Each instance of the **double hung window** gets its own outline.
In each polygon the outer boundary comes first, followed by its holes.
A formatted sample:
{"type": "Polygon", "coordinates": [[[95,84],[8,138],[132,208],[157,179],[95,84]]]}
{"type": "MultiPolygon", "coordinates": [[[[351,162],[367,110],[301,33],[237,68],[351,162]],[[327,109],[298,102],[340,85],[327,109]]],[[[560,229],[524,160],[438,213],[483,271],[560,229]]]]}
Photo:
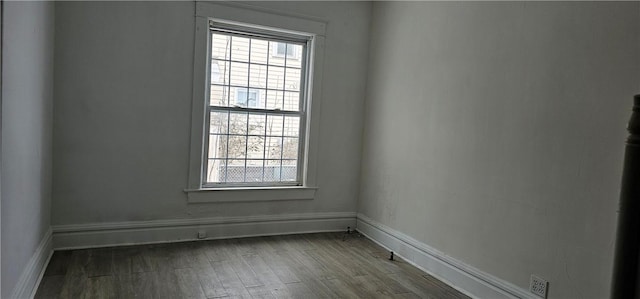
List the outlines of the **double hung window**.
{"type": "Polygon", "coordinates": [[[202,186],[208,187],[263,186],[303,185],[304,161],[306,151],[305,140],[307,129],[308,91],[308,53],[311,37],[268,29],[226,24],[209,21],[209,63],[208,96],[205,129],[202,186]]]}

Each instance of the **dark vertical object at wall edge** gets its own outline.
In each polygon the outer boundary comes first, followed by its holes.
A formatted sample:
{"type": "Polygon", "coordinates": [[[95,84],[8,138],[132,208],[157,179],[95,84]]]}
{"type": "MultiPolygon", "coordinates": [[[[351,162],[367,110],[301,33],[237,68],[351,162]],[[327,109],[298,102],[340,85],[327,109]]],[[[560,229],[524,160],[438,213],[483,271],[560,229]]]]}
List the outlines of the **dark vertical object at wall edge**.
{"type": "Polygon", "coordinates": [[[617,231],[613,273],[611,289],[611,298],[618,299],[640,298],[639,287],[640,271],[639,267],[640,249],[640,95],[635,95],[632,115],[627,128],[630,134],[627,140],[625,152],[619,207],[618,226],[617,231]]]}

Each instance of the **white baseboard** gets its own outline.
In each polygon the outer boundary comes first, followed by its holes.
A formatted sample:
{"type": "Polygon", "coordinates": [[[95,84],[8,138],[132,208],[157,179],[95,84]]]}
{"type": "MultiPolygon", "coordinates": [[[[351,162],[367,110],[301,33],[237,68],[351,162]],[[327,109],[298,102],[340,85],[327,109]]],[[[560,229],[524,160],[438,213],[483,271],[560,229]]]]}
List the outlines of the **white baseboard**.
{"type": "Polygon", "coordinates": [[[357,214],[357,230],[369,238],[415,266],[473,298],[488,298],[492,299],[507,298],[520,298],[533,299],[538,298],[523,289],[450,257],[439,251],[409,236],[373,220],[362,214],[357,214]]]}
{"type": "Polygon", "coordinates": [[[130,245],[186,241],[197,240],[198,231],[205,231],[208,239],[291,234],[317,232],[340,231],[345,230],[347,226],[356,227],[356,212],[336,212],[334,213],[314,213],[238,217],[224,217],[189,219],[179,219],[144,221],[102,223],[53,226],[53,245],[55,250],[130,245]]]}
{"type": "Polygon", "coordinates": [[[33,298],[51,256],[53,252],[52,245],[52,230],[48,229],[26,266],[18,280],[12,294],[11,298],[21,299],[24,298],[33,298]]]}

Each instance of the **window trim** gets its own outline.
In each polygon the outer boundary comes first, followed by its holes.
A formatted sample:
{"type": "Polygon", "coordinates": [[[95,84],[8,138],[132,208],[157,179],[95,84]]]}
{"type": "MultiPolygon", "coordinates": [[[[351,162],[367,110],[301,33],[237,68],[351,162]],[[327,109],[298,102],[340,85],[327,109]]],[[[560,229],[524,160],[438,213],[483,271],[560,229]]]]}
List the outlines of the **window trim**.
{"type": "MultiPolygon", "coordinates": [[[[264,198],[267,193],[275,195],[266,197],[277,197],[284,192],[298,192],[302,190],[313,190],[312,194],[305,192],[305,198],[314,197],[317,186],[317,167],[320,109],[322,79],[326,22],[313,17],[288,14],[239,3],[228,3],[222,4],[206,2],[196,2],[193,87],[192,104],[192,119],[188,182],[185,191],[188,195],[188,203],[202,203],[207,201],[202,198],[211,198],[211,202],[221,202],[220,198],[230,193],[221,191],[233,191],[244,192],[248,190],[261,189],[260,196],[264,198]],[[309,71],[310,77],[306,90],[307,94],[306,129],[304,147],[306,154],[302,167],[305,171],[302,180],[302,186],[294,187],[289,186],[277,187],[258,186],[254,187],[243,186],[237,187],[211,188],[202,185],[203,161],[205,152],[204,141],[205,124],[209,124],[206,106],[210,104],[203,99],[208,99],[206,92],[210,74],[210,63],[206,63],[209,58],[207,54],[210,43],[209,20],[221,20],[230,26],[246,24],[264,29],[277,28],[278,32],[284,32],[294,38],[303,35],[313,35],[314,41],[307,51],[308,57],[313,57],[309,64],[309,71]],[[191,198],[197,194],[198,199],[191,198]]],[[[257,196],[255,192],[251,192],[252,196],[257,196]]]]}
{"type": "Polygon", "coordinates": [[[280,186],[276,187],[262,187],[230,188],[206,189],[184,190],[189,193],[188,203],[221,203],[244,202],[288,201],[295,200],[309,200],[314,199],[317,187],[285,186],[280,186]],[[211,196],[212,191],[216,196],[211,196]]]}

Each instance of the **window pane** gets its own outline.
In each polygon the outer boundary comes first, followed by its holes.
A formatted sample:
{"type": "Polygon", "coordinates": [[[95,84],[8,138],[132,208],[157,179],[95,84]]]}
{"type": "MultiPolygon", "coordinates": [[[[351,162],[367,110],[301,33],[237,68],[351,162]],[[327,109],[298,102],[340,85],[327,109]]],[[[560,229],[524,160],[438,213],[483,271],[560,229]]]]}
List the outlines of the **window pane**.
{"type": "Polygon", "coordinates": [[[265,108],[266,96],[266,90],[262,89],[251,89],[254,90],[256,93],[257,97],[256,106],[252,107],[255,108],[263,109],[265,108]]]}
{"type": "Polygon", "coordinates": [[[214,159],[209,159],[208,162],[206,176],[206,182],[212,182],[216,183],[225,182],[226,166],[226,160],[214,159]]]}
{"type": "Polygon", "coordinates": [[[281,159],[282,152],[281,150],[282,142],[282,138],[280,137],[266,137],[266,158],[269,159],[281,159]]]}
{"type": "Polygon", "coordinates": [[[263,181],[263,177],[264,167],[263,169],[264,161],[262,160],[247,160],[246,175],[246,182],[261,182],[263,181]]]}
{"type": "Polygon", "coordinates": [[[285,117],[284,128],[284,136],[294,137],[298,137],[299,135],[300,116],[287,116],[285,117]]]}
{"type": "Polygon", "coordinates": [[[266,101],[266,109],[283,109],[283,101],[284,93],[283,91],[275,90],[267,90],[266,101]]]}
{"type": "Polygon", "coordinates": [[[286,68],[285,80],[285,88],[286,90],[299,91],[300,89],[300,69],[286,68]]]}
{"type": "Polygon", "coordinates": [[[247,113],[239,112],[231,112],[230,114],[229,127],[229,134],[242,135],[246,135],[247,129],[247,113]]]}
{"type": "Polygon", "coordinates": [[[269,45],[270,50],[269,61],[269,65],[278,66],[284,66],[285,62],[285,51],[286,51],[283,45],[285,45],[283,43],[275,42],[270,42],[269,45]]]}
{"type": "Polygon", "coordinates": [[[301,55],[302,51],[302,45],[288,44],[287,49],[287,67],[294,67],[299,68],[301,67],[302,57],[301,55]]]}
{"type": "Polygon", "coordinates": [[[251,53],[250,62],[255,63],[267,64],[268,46],[268,41],[257,39],[252,39],[251,44],[251,53]]]}
{"type": "Polygon", "coordinates": [[[283,116],[281,115],[267,115],[267,122],[266,135],[271,136],[282,136],[283,134],[283,116]]]}
{"type": "Polygon", "coordinates": [[[250,159],[263,159],[264,157],[265,144],[264,143],[265,137],[261,136],[249,136],[247,140],[247,158],[250,159]]]}
{"type": "Polygon", "coordinates": [[[285,71],[283,67],[270,66],[268,69],[268,72],[267,87],[271,89],[276,89],[280,90],[284,89],[285,71]]]}
{"type": "Polygon", "coordinates": [[[212,84],[219,84],[226,85],[228,84],[230,67],[229,62],[220,60],[213,59],[211,62],[211,72],[210,79],[212,84]]]}
{"type": "Polygon", "coordinates": [[[299,108],[300,93],[298,92],[290,92],[286,91],[288,92],[284,92],[284,103],[283,110],[294,111],[299,111],[300,107],[299,108]]]}
{"type": "Polygon", "coordinates": [[[245,178],[245,160],[228,160],[227,171],[227,182],[244,182],[245,178]]]}
{"type": "Polygon", "coordinates": [[[285,43],[278,42],[277,44],[276,42],[276,53],[278,56],[282,56],[286,55],[286,48],[287,44],[285,43]]]}
{"type": "Polygon", "coordinates": [[[296,57],[296,50],[292,44],[285,44],[286,49],[282,49],[286,51],[286,54],[287,58],[291,58],[296,57]]]}
{"type": "Polygon", "coordinates": [[[234,105],[240,106],[242,107],[246,107],[248,102],[249,92],[248,88],[235,88],[236,92],[234,105]]]}
{"type": "Polygon", "coordinates": [[[228,156],[229,158],[233,158],[244,159],[246,156],[247,142],[247,137],[245,136],[229,136],[228,147],[228,156]]]}
{"type": "Polygon", "coordinates": [[[266,160],[265,162],[264,177],[264,181],[267,182],[275,182],[280,181],[281,165],[281,160],[266,160]]]}
{"type": "Polygon", "coordinates": [[[249,47],[250,39],[243,37],[233,36],[231,41],[232,49],[231,60],[236,61],[241,61],[248,62],[249,58],[249,47]]]}
{"type": "Polygon", "coordinates": [[[255,114],[251,113],[253,114],[249,114],[249,125],[248,123],[249,131],[248,135],[265,135],[265,129],[266,115],[264,114],[255,114]]]}
{"type": "Polygon", "coordinates": [[[297,161],[295,160],[283,160],[282,163],[282,169],[281,173],[282,175],[281,180],[284,181],[296,181],[297,177],[297,161]]]}
{"type": "Polygon", "coordinates": [[[220,59],[229,60],[230,54],[230,42],[231,38],[229,36],[217,34],[212,34],[212,47],[211,52],[212,58],[220,59]]]}
{"type": "Polygon", "coordinates": [[[289,138],[285,137],[284,139],[283,137],[283,156],[282,154],[283,159],[297,159],[298,155],[298,138],[289,138]]]}
{"type": "Polygon", "coordinates": [[[210,105],[217,106],[227,106],[227,104],[229,100],[229,87],[225,86],[217,85],[211,85],[210,90],[210,105]]]}
{"type": "Polygon", "coordinates": [[[227,158],[227,143],[228,135],[218,135],[212,134],[209,138],[209,147],[208,158],[224,159],[227,158]]]}
{"type": "Polygon", "coordinates": [[[228,123],[228,112],[220,112],[212,111],[210,115],[210,128],[209,133],[212,134],[227,134],[228,130],[227,131],[228,123]]]}
{"type": "Polygon", "coordinates": [[[266,87],[267,79],[267,66],[263,65],[258,65],[252,64],[250,65],[249,80],[249,86],[252,87],[264,88],[266,87]]]}
{"type": "Polygon", "coordinates": [[[248,82],[248,63],[231,62],[231,76],[230,83],[231,85],[242,86],[247,86],[248,82]]]}
{"type": "Polygon", "coordinates": [[[264,90],[240,87],[234,87],[235,92],[231,106],[235,106],[249,108],[263,108],[265,99],[264,98],[264,90]]]}

